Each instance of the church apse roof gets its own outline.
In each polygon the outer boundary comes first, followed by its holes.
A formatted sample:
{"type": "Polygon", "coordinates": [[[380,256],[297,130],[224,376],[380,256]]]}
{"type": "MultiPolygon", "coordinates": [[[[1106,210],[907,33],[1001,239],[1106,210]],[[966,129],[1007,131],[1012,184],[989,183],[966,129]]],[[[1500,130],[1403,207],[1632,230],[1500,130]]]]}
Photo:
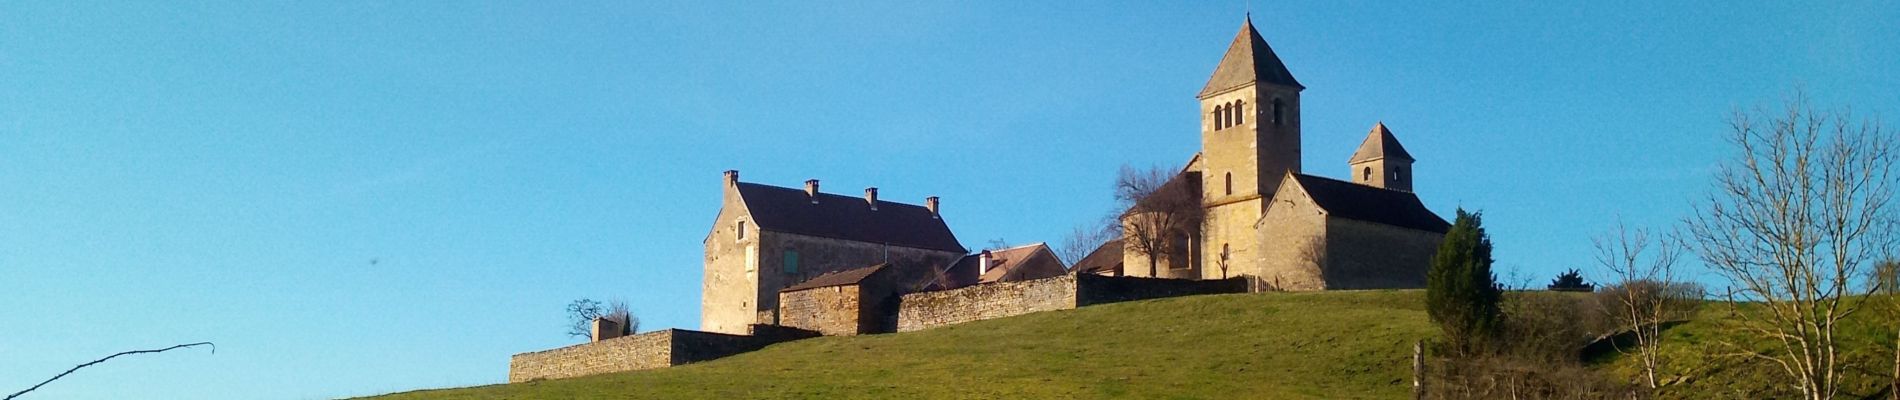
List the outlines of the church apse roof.
{"type": "Polygon", "coordinates": [[[1197,97],[1204,97],[1255,82],[1281,85],[1304,89],[1305,87],[1298,82],[1254,27],[1249,18],[1243,25],[1240,31],[1221,60],[1207,84],[1197,97]]]}
{"type": "Polygon", "coordinates": [[[1291,176],[1316,204],[1331,216],[1440,233],[1448,232],[1450,224],[1426,208],[1415,194],[1303,174],[1291,174],[1291,176]]]}
{"type": "Polygon", "coordinates": [[[922,206],[878,200],[874,210],[864,198],[823,193],[813,196],[802,190],[745,182],[736,182],[736,188],[758,228],[762,230],[906,247],[962,253],[966,251],[937,214],[922,206]]]}

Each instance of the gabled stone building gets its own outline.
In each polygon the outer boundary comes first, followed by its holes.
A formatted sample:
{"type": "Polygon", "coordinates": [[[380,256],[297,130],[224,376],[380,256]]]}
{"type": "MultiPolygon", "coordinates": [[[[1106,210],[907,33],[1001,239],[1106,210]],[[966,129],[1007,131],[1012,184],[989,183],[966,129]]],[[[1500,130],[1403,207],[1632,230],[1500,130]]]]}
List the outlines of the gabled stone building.
{"type": "MultiPolygon", "coordinates": [[[[1201,150],[1162,189],[1182,188],[1202,206],[1202,219],[1192,226],[1171,228],[1166,240],[1180,242],[1164,253],[1149,255],[1133,243],[1115,243],[1123,249],[1122,273],[1128,276],[1213,279],[1246,277],[1256,290],[1304,290],[1423,287],[1429,260],[1450,225],[1427,209],[1412,192],[1413,158],[1384,124],[1378,122],[1360,147],[1347,161],[1350,182],[1303,174],[1302,154],[1301,94],[1306,87],[1300,84],[1248,20],[1243,26],[1198,96],[1201,106],[1201,150]]],[[[1152,219],[1154,213],[1130,212],[1121,219],[1131,241],[1135,224],[1152,219]]]]}
{"type": "Polygon", "coordinates": [[[966,256],[953,265],[937,280],[926,288],[931,290],[952,289],[976,284],[1032,280],[1058,276],[1067,272],[1067,268],[1044,242],[993,250],[986,250],[966,256]]]}
{"type": "Polygon", "coordinates": [[[807,181],[804,190],[742,182],[737,171],[724,172],[722,206],[705,241],[705,261],[702,300],[702,330],[722,333],[747,334],[752,324],[777,324],[780,289],[831,272],[887,263],[902,268],[926,268],[940,271],[967,254],[938,213],[938,198],[926,198],[924,207],[878,199],[876,188],[866,188],[863,198],[821,193],[818,180],[807,181]]]}
{"type": "Polygon", "coordinates": [[[780,290],[778,325],[812,331],[831,336],[896,332],[899,295],[916,291],[934,276],[933,270],[923,268],[906,268],[886,263],[872,266],[828,273],[780,290]]]}

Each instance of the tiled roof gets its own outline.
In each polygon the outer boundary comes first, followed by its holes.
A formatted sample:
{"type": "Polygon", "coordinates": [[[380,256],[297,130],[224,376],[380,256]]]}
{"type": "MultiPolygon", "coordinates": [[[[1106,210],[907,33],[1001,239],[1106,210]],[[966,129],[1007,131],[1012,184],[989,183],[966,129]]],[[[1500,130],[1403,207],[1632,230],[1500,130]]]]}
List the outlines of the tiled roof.
{"type": "Polygon", "coordinates": [[[1288,86],[1304,89],[1304,86],[1297,82],[1290,72],[1255,29],[1249,19],[1243,26],[1218,65],[1208,83],[1200,93],[1198,97],[1204,97],[1255,82],[1288,86]]]}
{"type": "Polygon", "coordinates": [[[1043,242],[1009,248],[990,251],[992,264],[987,273],[981,270],[981,252],[965,256],[953,264],[933,286],[940,289],[955,288],[976,284],[1018,279],[1010,274],[1029,260],[1039,251],[1047,251],[1047,246],[1043,242]]]}
{"type": "Polygon", "coordinates": [[[1325,210],[1331,216],[1441,233],[1448,231],[1450,224],[1426,208],[1415,194],[1303,174],[1291,175],[1319,207],[1325,210]]]}
{"type": "Polygon", "coordinates": [[[866,278],[876,273],[889,265],[885,262],[872,266],[826,273],[781,290],[781,292],[786,292],[826,287],[852,285],[858,284],[866,278]]]}
{"type": "Polygon", "coordinates": [[[1123,260],[1123,239],[1117,238],[1104,243],[1075,264],[1073,271],[1079,273],[1101,274],[1114,271],[1117,265],[1122,264],[1123,260]]]}
{"type": "Polygon", "coordinates": [[[1407,152],[1389,129],[1380,121],[1372,129],[1362,143],[1349,159],[1349,163],[1358,163],[1364,161],[1370,161],[1384,158],[1399,159],[1407,161],[1416,161],[1413,157],[1407,152]]]}
{"type": "Polygon", "coordinates": [[[992,265],[988,272],[983,274],[978,278],[978,282],[985,283],[1001,281],[1008,277],[1027,262],[1038,252],[1047,250],[1046,244],[1042,243],[1033,244],[991,251],[992,265]]]}
{"type": "Polygon", "coordinates": [[[743,182],[738,182],[736,188],[759,229],[764,230],[907,247],[955,252],[966,252],[942,219],[925,207],[879,200],[874,211],[863,198],[821,193],[816,196],[817,202],[803,190],[743,182]]]}

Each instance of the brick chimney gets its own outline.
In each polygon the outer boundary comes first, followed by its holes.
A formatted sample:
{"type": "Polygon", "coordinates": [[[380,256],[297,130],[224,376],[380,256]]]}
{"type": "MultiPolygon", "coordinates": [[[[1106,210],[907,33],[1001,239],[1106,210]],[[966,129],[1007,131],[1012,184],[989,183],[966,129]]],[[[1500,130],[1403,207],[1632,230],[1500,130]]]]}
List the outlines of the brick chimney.
{"type": "Polygon", "coordinates": [[[819,180],[815,179],[810,179],[805,182],[805,190],[809,197],[812,204],[817,204],[818,200],[817,196],[819,193],[819,180]]]}
{"type": "Polygon", "coordinates": [[[932,214],[933,219],[939,218],[939,207],[940,201],[938,196],[930,196],[925,199],[925,206],[932,214]]]}
{"type": "Polygon", "coordinates": [[[979,276],[986,274],[992,266],[993,261],[992,252],[988,250],[985,250],[980,253],[979,266],[979,276]]]}
{"type": "Polygon", "coordinates": [[[592,322],[591,332],[593,342],[597,342],[622,336],[624,330],[619,323],[615,321],[596,317],[592,322]]]}
{"type": "Polygon", "coordinates": [[[736,184],[739,180],[739,170],[726,170],[723,174],[723,181],[726,186],[732,186],[736,184]]]}
{"type": "Polygon", "coordinates": [[[869,187],[865,189],[865,198],[872,211],[877,211],[877,193],[878,189],[875,187],[869,187]]]}

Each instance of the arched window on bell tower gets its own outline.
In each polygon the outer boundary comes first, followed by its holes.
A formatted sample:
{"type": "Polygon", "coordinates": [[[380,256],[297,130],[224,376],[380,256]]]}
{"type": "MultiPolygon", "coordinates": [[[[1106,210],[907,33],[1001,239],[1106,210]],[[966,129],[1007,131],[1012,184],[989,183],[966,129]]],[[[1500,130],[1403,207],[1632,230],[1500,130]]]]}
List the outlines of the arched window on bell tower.
{"type": "Polygon", "coordinates": [[[1231,171],[1224,174],[1225,183],[1225,195],[1233,195],[1233,180],[1231,171]]]}
{"type": "Polygon", "coordinates": [[[1243,125],[1246,123],[1245,112],[1246,109],[1244,100],[1237,100],[1234,104],[1232,111],[1234,114],[1234,121],[1235,125],[1243,125]]]}
{"type": "Polygon", "coordinates": [[[1212,114],[1213,124],[1213,129],[1218,130],[1225,128],[1225,114],[1226,110],[1224,105],[1220,106],[1216,106],[1212,114]]]}

